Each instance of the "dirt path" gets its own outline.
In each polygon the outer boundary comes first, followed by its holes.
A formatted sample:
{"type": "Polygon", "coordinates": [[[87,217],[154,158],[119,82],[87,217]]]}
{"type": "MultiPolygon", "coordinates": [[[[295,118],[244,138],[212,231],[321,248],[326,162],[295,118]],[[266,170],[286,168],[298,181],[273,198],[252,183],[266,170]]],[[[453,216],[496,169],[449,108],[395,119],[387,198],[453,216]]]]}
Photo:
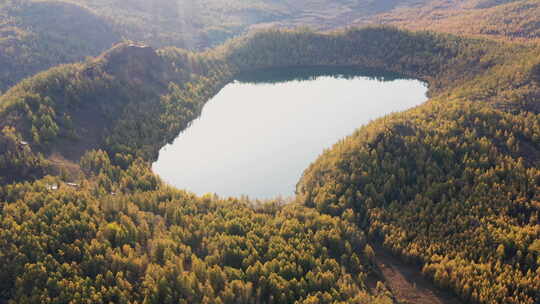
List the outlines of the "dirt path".
{"type": "Polygon", "coordinates": [[[387,286],[390,288],[400,303],[413,304],[460,304],[464,303],[451,293],[440,290],[432,283],[422,276],[421,270],[417,266],[407,264],[395,257],[387,250],[379,246],[374,246],[375,256],[375,261],[382,274],[387,286]]]}

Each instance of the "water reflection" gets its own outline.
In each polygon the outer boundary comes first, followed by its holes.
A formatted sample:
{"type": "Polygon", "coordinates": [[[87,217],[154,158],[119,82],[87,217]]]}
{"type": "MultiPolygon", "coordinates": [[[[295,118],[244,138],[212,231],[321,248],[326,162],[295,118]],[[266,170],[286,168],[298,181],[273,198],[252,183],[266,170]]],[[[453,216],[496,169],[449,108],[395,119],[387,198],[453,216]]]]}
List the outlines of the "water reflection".
{"type": "Polygon", "coordinates": [[[342,69],[326,69],[293,69],[267,70],[243,75],[225,87],[205,105],[201,117],[177,137],[173,144],[165,146],[153,168],[163,179],[173,185],[202,194],[210,192],[225,196],[247,195],[254,198],[266,198],[293,195],[296,183],[303,171],[323,150],[371,120],[392,112],[405,110],[425,101],[426,87],[421,81],[401,79],[396,74],[342,69]]]}
{"type": "Polygon", "coordinates": [[[330,77],[338,79],[345,79],[349,80],[360,77],[380,81],[390,81],[407,78],[397,73],[384,71],[375,69],[348,67],[296,67],[294,68],[275,68],[259,70],[244,73],[237,76],[236,80],[243,83],[249,83],[253,84],[264,83],[271,83],[275,84],[292,81],[310,81],[315,80],[320,77],[330,77]]]}

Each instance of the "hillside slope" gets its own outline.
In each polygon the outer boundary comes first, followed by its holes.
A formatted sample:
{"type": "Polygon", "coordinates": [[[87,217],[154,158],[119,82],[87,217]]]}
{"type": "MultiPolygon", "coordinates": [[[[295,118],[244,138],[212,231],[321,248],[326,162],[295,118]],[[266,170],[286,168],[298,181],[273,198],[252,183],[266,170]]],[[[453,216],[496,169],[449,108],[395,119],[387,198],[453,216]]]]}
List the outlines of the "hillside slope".
{"type": "Polygon", "coordinates": [[[298,193],[304,203],[325,213],[337,215],[352,213],[359,217],[359,225],[369,231],[372,238],[380,242],[410,262],[418,262],[424,265],[424,272],[440,285],[453,290],[464,299],[484,303],[534,303],[540,298],[538,280],[539,261],[538,242],[540,227],[538,221],[539,208],[540,166],[540,115],[530,113],[514,115],[501,112],[479,104],[433,100],[425,106],[378,120],[337,144],[306,170],[298,186],[298,193]]]}
{"type": "Polygon", "coordinates": [[[272,1],[268,0],[246,1],[231,0],[227,1],[207,0],[202,1],[180,0],[143,1],[137,0],[119,1],[101,0],[9,0],[0,4],[0,63],[4,67],[0,73],[0,91],[4,91],[22,79],[59,64],[77,62],[88,56],[95,56],[124,39],[141,41],[153,47],[175,46],[191,50],[202,50],[252,30],[268,28],[289,28],[308,27],[318,30],[331,30],[353,25],[390,24],[414,30],[422,29],[519,41],[534,41],[538,36],[538,0],[501,1],[451,0],[395,1],[308,0],[300,1],[272,1]]]}
{"type": "Polygon", "coordinates": [[[378,23],[394,25],[412,30],[430,30],[449,33],[522,42],[537,42],[540,38],[540,0],[519,0],[512,1],[434,1],[420,8],[402,8],[374,17],[372,21],[378,23]]]}
{"type": "Polygon", "coordinates": [[[36,182],[5,187],[0,190],[0,303],[134,303],[159,304],[188,303],[336,303],[370,303],[393,304],[392,294],[381,284],[371,291],[364,284],[364,278],[372,274],[374,267],[364,249],[369,247],[364,234],[349,223],[297,205],[282,207],[276,201],[254,207],[247,200],[221,199],[211,196],[200,197],[167,187],[140,162],[124,170],[112,165],[106,154],[98,151],[89,154],[83,163],[88,174],[95,174],[95,178],[73,187],[57,178],[49,177],[36,182]]]}
{"type": "Polygon", "coordinates": [[[157,52],[149,47],[130,44],[120,44],[97,58],[84,63],[60,66],[21,82],[0,98],[0,127],[12,126],[35,151],[48,155],[59,154],[65,159],[77,161],[86,150],[98,148],[107,150],[113,158],[117,152],[153,161],[162,145],[173,139],[188,123],[198,115],[203,104],[236,74],[254,69],[288,66],[353,66],[367,68],[380,68],[425,80],[430,84],[429,94],[434,95],[450,92],[458,98],[479,99],[496,103],[499,108],[535,110],[536,85],[526,82],[526,74],[518,76],[513,73],[516,68],[531,69],[531,48],[499,44],[487,41],[465,39],[435,34],[402,32],[391,28],[368,28],[328,34],[305,32],[269,31],[242,38],[207,53],[196,54],[169,47],[157,52]],[[497,82],[489,75],[498,74],[497,82]],[[512,97],[504,96],[511,90],[512,97]]]}
{"type": "Polygon", "coordinates": [[[106,24],[103,19],[78,5],[57,1],[50,1],[14,2],[8,1],[0,4],[0,67],[0,93],[24,78],[63,63],[82,61],[87,56],[95,56],[109,48],[121,38],[106,24]]]}
{"type": "Polygon", "coordinates": [[[3,68],[0,72],[0,92],[4,91],[22,79],[60,64],[78,62],[89,56],[96,56],[116,43],[126,39],[141,41],[156,48],[170,46],[174,46],[192,50],[199,50],[221,43],[227,39],[245,32],[254,25],[291,27],[296,26],[309,26],[327,28],[346,25],[344,15],[356,14],[366,16],[385,10],[388,7],[380,7],[374,2],[369,2],[364,5],[357,5],[352,1],[305,1],[301,3],[297,1],[240,1],[234,0],[226,1],[206,0],[202,1],[178,0],[141,1],[137,0],[120,1],[100,0],[83,0],[79,1],[61,0],[10,0],[0,3],[0,64],[3,68]]]}

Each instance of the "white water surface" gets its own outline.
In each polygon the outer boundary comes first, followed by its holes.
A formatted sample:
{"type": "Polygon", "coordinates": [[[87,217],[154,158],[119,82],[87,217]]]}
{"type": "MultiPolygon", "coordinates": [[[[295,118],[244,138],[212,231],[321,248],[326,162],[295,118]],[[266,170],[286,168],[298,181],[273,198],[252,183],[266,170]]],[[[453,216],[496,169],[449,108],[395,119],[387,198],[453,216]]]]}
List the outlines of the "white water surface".
{"type": "Polygon", "coordinates": [[[174,186],[200,194],[215,193],[223,197],[246,195],[252,198],[262,199],[294,195],[295,186],[304,171],[324,150],[370,121],[390,113],[405,110],[425,102],[427,87],[422,81],[407,79],[395,79],[384,81],[380,78],[357,76],[344,78],[339,75],[312,77],[307,80],[288,80],[280,82],[262,82],[258,79],[256,83],[235,81],[227,85],[204,106],[201,116],[176,138],[173,144],[162,147],[158,161],[153,164],[153,170],[165,181],[174,186]]]}

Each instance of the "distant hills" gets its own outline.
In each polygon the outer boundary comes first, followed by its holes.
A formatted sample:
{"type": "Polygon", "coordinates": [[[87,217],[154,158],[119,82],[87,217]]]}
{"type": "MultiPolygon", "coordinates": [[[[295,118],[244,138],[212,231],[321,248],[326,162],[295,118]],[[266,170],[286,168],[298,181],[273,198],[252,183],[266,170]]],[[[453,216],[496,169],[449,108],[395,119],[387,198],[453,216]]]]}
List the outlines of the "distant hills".
{"type": "Polygon", "coordinates": [[[163,0],[151,1],[129,0],[124,1],[94,0],[71,1],[67,0],[8,0],[0,4],[0,62],[4,68],[0,72],[0,91],[4,91],[21,79],[59,64],[77,62],[88,56],[95,56],[123,40],[141,41],[153,47],[174,46],[191,50],[199,50],[214,46],[248,31],[273,27],[290,28],[306,26],[318,30],[329,30],[353,25],[390,24],[415,30],[426,29],[453,33],[522,41],[535,40],[538,36],[538,0],[502,1],[451,1],[435,0],[409,1],[354,1],[350,0],[330,1],[273,1],[205,0],[201,1],[181,0],[163,0]]]}
{"type": "Polygon", "coordinates": [[[4,1],[0,6],[0,67],[0,91],[4,91],[22,79],[59,64],[82,61],[87,56],[96,56],[120,40],[120,36],[107,24],[103,18],[78,5],[56,1],[4,1]]]}
{"type": "Polygon", "coordinates": [[[201,1],[181,0],[160,0],[152,1],[130,0],[123,1],[95,0],[72,1],[66,0],[8,0],[0,4],[0,62],[3,68],[0,72],[0,91],[4,91],[20,80],[31,75],[59,64],[81,61],[87,56],[95,56],[123,40],[141,41],[154,47],[174,46],[192,50],[199,50],[219,44],[252,28],[280,26],[279,27],[311,26],[325,29],[344,25],[351,21],[355,15],[368,16],[392,7],[391,0],[388,6],[380,7],[377,1],[359,5],[352,1],[271,1],[205,0],[201,1]]]}
{"type": "Polygon", "coordinates": [[[534,0],[525,0],[521,1],[466,1],[462,2],[452,1],[433,1],[420,8],[403,8],[374,17],[377,22],[385,24],[392,24],[397,26],[415,30],[426,29],[443,32],[504,40],[524,42],[531,41],[537,41],[540,37],[540,1],[534,0]]]}

